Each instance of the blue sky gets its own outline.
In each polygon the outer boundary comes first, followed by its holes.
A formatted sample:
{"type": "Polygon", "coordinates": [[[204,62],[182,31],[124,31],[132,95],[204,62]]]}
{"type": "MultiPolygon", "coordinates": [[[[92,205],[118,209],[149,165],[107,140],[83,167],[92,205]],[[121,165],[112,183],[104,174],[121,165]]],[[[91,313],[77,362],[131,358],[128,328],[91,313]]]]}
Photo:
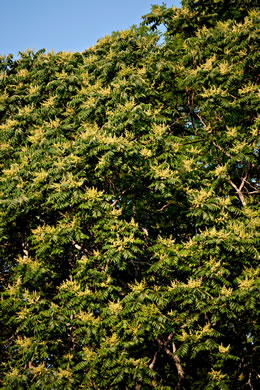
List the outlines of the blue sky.
{"type": "MultiPolygon", "coordinates": [[[[7,54],[11,53],[16,56],[18,52],[28,49],[38,50],[44,48],[48,51],[53,49],[55,52],[62,51],[82,51],[95,44],[98,39],[114,31],[126,29],[134,24],[139,24],[142,15],[149,13],[152,4],[162,4],[163,0],[45,0],[1,0],[0,47],[0,54],[7,54]]],[[[168,6],[180,6],[180,0],[163,1],[168,6]]]]}

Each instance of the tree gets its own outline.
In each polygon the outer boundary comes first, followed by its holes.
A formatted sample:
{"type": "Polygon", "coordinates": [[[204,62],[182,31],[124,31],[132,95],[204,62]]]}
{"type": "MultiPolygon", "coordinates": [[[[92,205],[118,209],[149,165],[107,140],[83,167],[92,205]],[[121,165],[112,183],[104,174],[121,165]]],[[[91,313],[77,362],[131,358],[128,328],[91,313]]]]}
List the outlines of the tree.
{"type": "Polygon", "coordinates": [[[258,168],[259,164],[258,115],[258,61],[257,10],[254,2],[240,1],[240,9],[231,3],[224,9],[221,2],[211,3],[200,0],[184,2],[181,9],[154,6],[142,25],[101,39],[95,46],[82,53],[66,53],[24,52],[14,62],[11,56],[1,58],[0,105],[1,168],[0,189],[1,289],[1,386],[5,389],[71,389],[251,389],[256,388],[259,377],[257,359],[259,352],[258,326],[259,268],[258,168]],[[167,26],[163,44],[159,44],[158,26],[163,23],[167,26]]]}

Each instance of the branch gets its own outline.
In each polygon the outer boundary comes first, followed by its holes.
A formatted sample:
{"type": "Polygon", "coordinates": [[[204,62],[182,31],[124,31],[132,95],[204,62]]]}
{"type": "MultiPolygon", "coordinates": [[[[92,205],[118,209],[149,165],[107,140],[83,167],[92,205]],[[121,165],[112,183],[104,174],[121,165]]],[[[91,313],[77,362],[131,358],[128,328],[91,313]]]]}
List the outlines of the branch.
{"type": "MultiPolygon", "coordinates": [[[[222,153],[231,158],[233,157],[232,155],[227,152],[219,145],[213,140],[212,142],[214,146],[218,148],[222,153]]],[[[207,127],[201,116],[197,113],[196,112],[197,117],[198,117],[205,128],[207,128],[207,127]]]]}
{"type": "Polygon", "coordinates": [[[159,212],[162,211],[162,210],[167,207],[172,203],[170,202],[166,204],[159,209],[155,211],[159,212]]]}
{"type": "Polygon", "coordinates": [[[184,371],[181,364],[179,357],[175,354],[176,352],[176,347],[174,343],[172,343],[173,354],[172,356],[176,366],[178,373],[179,379],[178,383],[177,388],[180,388],[181,384],[182,379],[183,381],[184,375],[184,371]]]}
{"type": "Polygon", "coordinates": [[[174,332],[171,332],[168,337],[166,342],[163,344],[168,344],[171,340],[174,334],[174,332]]]}
{"type": "Polygon", "coordinates": [[[233,158],[233,156],[227,152],[219,145],[213,140],[212,142],[214,146],[218,148],[222,153],[231,158],[233,158]]]}
{"type": "Polygon", "coordinates": [[[72,239],[72,243],[77,250],[81,250],[82,248],[83,247],[78,244],[73,240],[72,239]]]}
{"type": "Polygon", "coordinates": [[[163,348],[167,355],[171,357],[173,360],[175,364],[178,374],[178,380],[177,389],[179,389],[183,388],[183,390],[184,390],[183,386],[181,386],[181,383],[184,377],[184,371],[181,364],[179,357],[175,354],[176,352],[176,347],[174,343],[172,341],[172,345],[173,353],[168,349],[167,345],[172,338],[174,333],[172,333],[174,332],[170,333],[166,341],[162,342],[160,339],[156,338],[156,340],[161,347],[163,347],[163,348]]]}
{"type": "Polygon", "coordinates": [[[149,366],[150,369],[153,370],[155,364],[157,359],[158,351],[156,351],[154,355],[153,359],[149,366]]]}
{"type": "Polygon", "coordinates": [[[129,189],[128,187],[126,190],[125,188],[124,192],[123,190],[119,196],[119,199],[115,200],[111,205],[113,207],[119,202],[121,198],[129,189]]]}
{"type": "Polygon", "coordinates": [[[243,191],[242,190],[245,184],[247,177],[247,173],[246,175],[242,180],[241,184],[239,188],[239,191],[243,191]]]}
{"type": "Polygon", "coordinates": [[[197,117],[198,117],[205,128],[207,128],[207,127],[201,116],[197,113],[196,112],[197,117]]]}
{"type": "Polygon", "coordinates": [[[179,146],[188,145],[201,142],[205,139],[203,138],[200,139],[195,141],[192,141],[180,144],[176,144],[179,146]]]}
{"type": "Polygon", "coordinates": [[[173,354],[165,345],[164,349],[167,354],[172,358],[175,364],[178,374],[178,380],[177,389],[181,389],[181,383],[184,377],[184,371],[180,362],[180,361],[179,357],[175,354],[176,350],[175,344],[173,343],[172,342],[173,354]]]}
{"type": "Polygon", "coordinates": [[[247,179],[246,182],[249,186],[255,190],[256,190],[257,186],[252,185],[252,183],[250,183],[247,179]]]}
{"type": "Polygon", "coordinates": [[[242,192],[242,188],[243,188],[245,181],[245,177],[242,181],[242,182],[239,188],[233,183],[230,179],[228,180],[229,182],[236,191],[238,195],[243,206],[246,206],[246,204],[244,196],[242,192]]]}
{"type": "Polygon", "coordinates": [[[253,390],[254,388],[252,384],[251,379],[252,374],[250,371],[249,375],[248,380],[246,384],[247,385],[251,388],[249,389],[252,389],[253,390]]]}

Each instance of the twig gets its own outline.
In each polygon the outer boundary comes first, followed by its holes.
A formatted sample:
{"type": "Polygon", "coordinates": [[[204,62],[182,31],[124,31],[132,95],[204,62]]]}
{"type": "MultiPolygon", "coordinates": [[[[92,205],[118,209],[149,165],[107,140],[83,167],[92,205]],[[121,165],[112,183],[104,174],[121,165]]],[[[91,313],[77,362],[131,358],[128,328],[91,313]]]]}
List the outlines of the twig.
{"type": "Polygon", "coordinates": [[[219,145],[213,140],[212,142],[214,146],[218,148],[222,153],[231,158],[233,158],[233,156],[227,152],[219,145]]]}
{"type": "Polygon", "coordinates": [[[257,187],[252,185],[252,183],[250,183],[250,182],[246,180],[246,182],[249,186],[255,190],[256,190],[257,187]]]}
{"type": "Polygon", "coordinates": [[[162,211],[162,210],[167,207],[172,203],[168,203],[166,204],[159,209],[155,211],[159,212],[162,211]]]}
{"type": "Polygon", "coordinates": [[[129,189],[128,187],[126,190],[125,188],[124,192],[123,190],[119,196],[119,198],[112,203],[111,206],[113,207],[119,202],[121,198],[129,189]]]}
{"type": "Polygon", "coordinates": [[[205,128],[207,128],[207,127],[201,116],[197,113],[196,112],[197,117],[198,117],[205,128]]]}

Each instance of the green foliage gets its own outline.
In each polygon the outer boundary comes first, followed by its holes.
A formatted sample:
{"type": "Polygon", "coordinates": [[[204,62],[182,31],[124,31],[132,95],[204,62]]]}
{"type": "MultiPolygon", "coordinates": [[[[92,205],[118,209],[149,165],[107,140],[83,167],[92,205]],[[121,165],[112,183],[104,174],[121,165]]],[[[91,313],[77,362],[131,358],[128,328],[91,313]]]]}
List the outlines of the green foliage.
{"type": "Polygon", "coordinates": [[[258,41],[259,15],[254,1],[229,2],[185,1],[181,9],[154,5],[141,26],[107,36],[83,53],[51,53],[26,51],[15,62],[11,55],[0,58],[0,250],[1,256],[0,281],[1,285],[0,384],[3,389],[202,389],[256,389],[259,377],[257,359],[259,352],[259,209],[258,204],[259,134],[258,41]],[[167,28],[161,45],[157,27],[163,23],[167,28]]]}

